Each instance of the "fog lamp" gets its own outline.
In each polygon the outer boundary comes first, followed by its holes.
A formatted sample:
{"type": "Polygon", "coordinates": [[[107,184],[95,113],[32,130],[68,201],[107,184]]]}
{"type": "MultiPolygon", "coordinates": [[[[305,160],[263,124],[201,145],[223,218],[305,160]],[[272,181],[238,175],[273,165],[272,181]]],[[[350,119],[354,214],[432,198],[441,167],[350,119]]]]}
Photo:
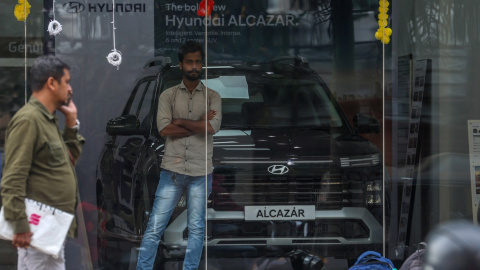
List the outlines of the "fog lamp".
{"type": "Polygon", "coordinates": [[[381,182],[379,181],[375,181],[371,182],[367,182],[366,184],[366,188],[367,192],[371,192],[373,191],[375,192],[382,191],[381,184],[381,182]]]}
{"type": "Polygon", "coordinates": [[[366,203],[370,205],[377,205],[382,203],[382,200],[380,195],[376,194],[377,195],[367,195],[366,198],[366,203]]]}
{"type": "Polygon", "coordinates": [[[365,182],[365,203],[368,205],[378,205],[382,204],[382,195],[383,197],[382,190],[383,190],[382,185],[383,184],[381,180],[377,180],[373,181],[369,181],[365,182]]]}

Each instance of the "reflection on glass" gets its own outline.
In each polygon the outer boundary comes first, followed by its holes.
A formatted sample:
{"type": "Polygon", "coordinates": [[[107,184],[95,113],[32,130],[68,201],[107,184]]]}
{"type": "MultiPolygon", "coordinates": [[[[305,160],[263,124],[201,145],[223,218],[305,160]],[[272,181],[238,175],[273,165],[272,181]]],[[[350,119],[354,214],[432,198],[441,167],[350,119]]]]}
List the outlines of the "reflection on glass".
{"type": "MultiPolygon", "coordinates": [[[[52,18],[50,1],[31,0],[32,6],[44,6],[46,10],[32,9],[32,25],[29,30],[30,51],[36,54],[53,53],[72,63],[75,76],[72,81],[82,122],[86,128],[82,130],[88,141],[78,169],[91,253],[94,263],[113,269],[135,265],[136,251],[142,238],[158,182],[164,143],[158,132],[155,121],[158,96],[163,90],[179,82],[181,77],[177,64],[176,49],[187,39],[206,41],[208,76],[203,82],[221,94],[224,113],[221,130],[214,139],[214,189],[209,199],[207,236],[209,267],[222,269],[221,259],[231,258],[230,264],[246,269],[267,264],[290,264],[296,270],[304,259],[331,256],[353,260],[366,249],[378,250],[381,245],[382,207],[384,202],[381,170],[382,158],[376,146],[381,147],[379,135],[373,134],[382,124],[371,117],[353,116],[358,113],[381,117],[382,111],[377,103],[371,101],[382,95],[379,67],[381,50],[374,38],[378,1],[354,1],[341,5],[328,1],[216,1],[206,25],[197,12],[201,1],[193,0],[162,2],[145,0],[135,3],[100,1],[77,2],[56,0],[56,19],[64,26],[60,35],[49,37],[43,26],[52,18]],[[117,29],[117,48],[122,51],[123,63],[119,70],[109,65],[105,57],[112,49],[112,11],[117,29]],[[170,63],[158,61],[144,66],[153,56],[171,56],[170,63]],[[300,55],[308,57],[278,61],[271,60],[284,55],[300,55]],[[264,254],[276,254],[280,259],[267,260],[264,254]],[[357,133],[365,133],[370,142],[359,137],[357,133]],[[238,262],[232,256],[242,257],[238,262]]],[[[183,259],[188,232],[184,222],[186,202],[183,196],[174,212],[158,254],[167,267],[177,269],[183,259]]],[[[12,38],[12,50],[17,50],[23,40],[12,38]]],[[[23,77],[16,84],[23,85],[23,77]]]]}

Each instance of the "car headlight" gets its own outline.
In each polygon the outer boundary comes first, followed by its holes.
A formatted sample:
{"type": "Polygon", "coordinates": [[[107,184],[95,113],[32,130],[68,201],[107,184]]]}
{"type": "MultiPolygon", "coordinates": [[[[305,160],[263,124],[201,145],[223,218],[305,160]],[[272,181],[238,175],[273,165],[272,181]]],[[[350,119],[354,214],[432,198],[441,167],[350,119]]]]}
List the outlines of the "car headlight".
{"type": "Polygon", "coordinates": [[[340,158],[340,161],[341,167],[363,167],[379,165],[381,161],[380,155],[381,154],[378,153],[374,154],[356,156],[352,156],[340,158]]]}

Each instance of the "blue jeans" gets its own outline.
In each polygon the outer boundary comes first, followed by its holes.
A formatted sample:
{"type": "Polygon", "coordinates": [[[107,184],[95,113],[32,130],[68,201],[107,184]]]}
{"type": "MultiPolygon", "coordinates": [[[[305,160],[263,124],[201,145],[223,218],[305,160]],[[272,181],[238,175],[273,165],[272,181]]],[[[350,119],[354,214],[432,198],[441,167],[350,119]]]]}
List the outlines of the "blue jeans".
{"type": "MultiPolygon", "coordinates": [[[[205,176],[190,176],[176,173],[163,169],[160,175],[160,180],[156,191],[154,204],[141,245],[138,256],[137,266],[137,270],[150,270],[153,266],[160,241],[164,231],[175,208],[184,191],[186,191],[187,201],[188,231],[188,242],[183,267],[184,270],[197,269],[200,262],[203,246],[205,234],[206,199],[207,199],[205,176]]],[[[211,192],[212,180],[211,174],[207,175],[208,194],[211,192]]]]}

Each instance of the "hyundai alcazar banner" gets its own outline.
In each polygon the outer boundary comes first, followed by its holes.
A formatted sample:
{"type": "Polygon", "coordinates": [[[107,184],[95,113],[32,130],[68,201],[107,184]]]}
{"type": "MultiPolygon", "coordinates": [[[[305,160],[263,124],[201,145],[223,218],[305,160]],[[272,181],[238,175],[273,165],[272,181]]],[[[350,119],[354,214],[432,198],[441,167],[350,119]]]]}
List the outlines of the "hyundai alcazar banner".
{"type": "Polygon", "coordinates": [[[256,60],[267,59],[287,54],[287,48],[291,46],[290,33],[298,31],[299,27],[298,17],[293,13],[287,10],[277,11],[269,9],[268,1],[238,1],[216,0],[210,15],[206,19],[198,14],[199,5],[201,1],[162,1],[156,21],[156,43],[157,53],[171,56],[175,55],[176,49],[186,40],[191,39],[203,43],[207,40],[209,61],[218,60],[235,59],[256,60]]]}

